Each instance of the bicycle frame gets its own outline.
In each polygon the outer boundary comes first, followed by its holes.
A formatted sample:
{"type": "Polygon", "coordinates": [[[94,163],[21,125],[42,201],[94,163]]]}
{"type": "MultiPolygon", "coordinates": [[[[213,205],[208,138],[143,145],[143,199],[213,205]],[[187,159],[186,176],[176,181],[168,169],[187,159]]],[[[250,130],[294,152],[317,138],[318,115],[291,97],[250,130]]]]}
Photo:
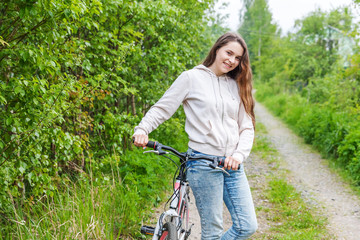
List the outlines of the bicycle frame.
{"type": "Polygon", "coordinates": [[[158,220],[154,233],[153,240],[158,240],[158,239],[162,240],[161,236],[163,235],[162,226],[164,225],[164,221],[169,221],[174,223],[176,227],[177,231],[177,236],[179,240],[185,240],[190,235],[191,227],[189,229],[189,211],[188,204],[190,199],[189,196],[189,191],[190,191],[188,182],[186,180],[186,173],[185,169],[186,167],[184,162],[182,162],[180,168],[179,173],[174,184],[174,190],[170,202],[170,206],[168,210],[162,213],[158,220]]]}
{"type": "Polygon", "coordinates": [[[209,167],[223,171],[228,174],[225,170],[219,167],[224,161],[225,157],[208,157],[204,156],[198,157],[191,157],[186,153],[181,153],[171,147],[163,145],[157,142],[149,142],[147,146],[156,150],[146,151],[143,153],[152,152],[167,157],[175,163],[172,159],[164,155],[170,153],[163,150],[170,150],[174,155],[180,159],[179,173],[174,183],[174,190],[170,200],[170,204],[169,209],[161,214],[158,220],[155,228],[146,226],[143,226],[141,231],[145,234],[153,235],[152,240],[186,240],[191,232],[191,227],[194,225],[189,226],[189,203],[190,199],[189,194],[190,189],[189,184],[186,180],[186,162],[201,159],[210,160],[209,167]]]}

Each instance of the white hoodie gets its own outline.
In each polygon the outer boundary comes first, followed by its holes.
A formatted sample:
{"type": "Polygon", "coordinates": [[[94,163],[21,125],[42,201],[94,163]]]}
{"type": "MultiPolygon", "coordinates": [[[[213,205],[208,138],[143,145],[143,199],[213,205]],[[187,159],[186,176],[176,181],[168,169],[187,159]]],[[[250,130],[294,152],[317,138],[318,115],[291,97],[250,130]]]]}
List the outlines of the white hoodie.
{"type": "Polygon", "coordinates": [[[197,151],[207,154],[221,156],[231,156],[242,162],[249,156],[252,147],[254,136],[254,129],[251,118],[246,112],[239,96],[238,86],[235,80],[225,75],[218,77],[208,68],[203,65],[199,65],[192,69],[184,72],[178,77],[157,103],[150,108],[138,126],[136,126],[134,135],[143,134],[147,135],[165,121],[171,117],[182,103],[186,117],[185,130],[188,134],[189,140],[188,146],[197,151]]]}

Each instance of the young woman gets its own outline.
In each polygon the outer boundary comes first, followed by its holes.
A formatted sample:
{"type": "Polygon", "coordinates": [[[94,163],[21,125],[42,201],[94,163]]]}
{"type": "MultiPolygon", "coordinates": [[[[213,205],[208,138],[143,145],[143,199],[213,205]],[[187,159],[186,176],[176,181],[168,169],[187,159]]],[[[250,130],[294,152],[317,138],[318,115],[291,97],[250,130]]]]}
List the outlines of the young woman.
{"type": "Polygon", "coordinates": [[[182,73],[165,93],[161,99],[149,110],[135,130],[134,136],[134,145],[141,147],[147,146],[148,134],[166,120],[170,118],[182,102],[186,117],[185,130],[189,136],[188,153],[194,156],[210,155],[226,157],[224,166],[230,176],[219,170],[209,168],[205,160],[194,161],[188,162],[187,178],[194,194],[201,221],[201,240],[220,239],[224,240],[237,239],[246,239],[254,233],[257,228],[257,222],[252,197],[242,162],[249,156],[253,144],[255,119],[254,112],[254,101],[252,95],[252,75],[247,47],[243,39],[235,33],[226,33],[218,39],[211,49],[203,64],[182,73]],[[232,227],[224,233],[222,224],[223,202],[224,201],[231,215],[233,223],[232,227]]]}

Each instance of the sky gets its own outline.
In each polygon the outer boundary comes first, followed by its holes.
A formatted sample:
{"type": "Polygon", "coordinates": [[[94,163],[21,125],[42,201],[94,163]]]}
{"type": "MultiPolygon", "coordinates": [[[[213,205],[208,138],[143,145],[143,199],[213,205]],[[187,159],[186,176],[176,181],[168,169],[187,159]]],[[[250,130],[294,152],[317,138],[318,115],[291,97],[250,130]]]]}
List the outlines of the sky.
{"type": "MultiPolygon", "coordinates": [[[[273,21],[277,23],[281,27],[283,35],[292,29],[296,19],[301,19],[305,16],[310,12],[315,10],[318,7],[325,11],[328,11],[340,6],[352,6],[354,9],[354,5],[352,0],[268,0],[269,8],[273,15],[273,21]]],[[[215,6],[216,11],[222,15],[229,14],[229,17],[227,21],[229,27],[232,31],[236,31],[238,27],[239,21],[239,13],[242,6],[242,0],[219,0],[215,6]],[[224,3],[228,3],[228,6],[223,9],[219,8],[224,3]]],[[[359,15],[359,6],[356,10],[359,15]]]]}

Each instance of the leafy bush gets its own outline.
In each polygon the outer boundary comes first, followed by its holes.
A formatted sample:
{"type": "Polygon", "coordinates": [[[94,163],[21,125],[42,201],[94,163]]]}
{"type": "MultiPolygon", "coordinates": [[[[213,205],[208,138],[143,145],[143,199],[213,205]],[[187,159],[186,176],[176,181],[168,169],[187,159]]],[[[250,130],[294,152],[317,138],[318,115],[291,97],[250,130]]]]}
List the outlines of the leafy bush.
{"type": "MultiPolygon", "coordinates": [[[[33,1],[13,0],[0,4],[2,19],[0,27],[0,180],[0,226],[10,224],[9,217],[15,210],[30,209],[30,202],[45,198],[54,199],[58,197],[58,189],[72,181],[89,180],[92,174],[95,185],[102,183],[112,175],[113,158],[119,155],[122,160],[131,147],[131,135],[134,127],[139,121],[141,117],[181,72],[199,62],[204,46],[213,42],[214,35],[209,34],[207,10],[214,5],[214,0],[199,1],[195,0],[165,0],[158,4],[151,0],[138,1],[90,0],[45,0],[33,1]]],[[[153,185],[161,185],[150,172],[155,169],[143,166],[144,162],[126,160],[120,164],[119,176],[129,187],[144,186],[140,191],[145,192],[153,185]]],[[[175,138],[181,133],[180,120],[176,119],[165,124],[161,133],[152,135],[171,143],[184,140],[175,138]]],[[[132,190],[131,194],[135,196],[137,192],[132,190]]],[[[174,118],[182,118],[180,113],[174,118]]]]}

